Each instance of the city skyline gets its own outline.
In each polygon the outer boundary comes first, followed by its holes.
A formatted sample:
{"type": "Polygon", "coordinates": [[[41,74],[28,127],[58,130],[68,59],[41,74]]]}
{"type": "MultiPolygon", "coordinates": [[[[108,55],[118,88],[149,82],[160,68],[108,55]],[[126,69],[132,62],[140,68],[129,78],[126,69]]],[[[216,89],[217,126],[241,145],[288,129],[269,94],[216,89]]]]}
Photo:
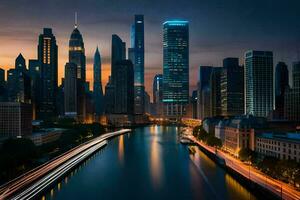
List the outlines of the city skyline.
{"type": "Polygon", "coordinates": [[[1,45],[0,52],[0,66],[6,70],[13,68],[15,59],[20,52],[25,57],[27,64],[29,59],[36,59],[36,48],[38,40],[38,36],[44,27],[51,27],[57,40],[58,50],[58,78],[59,84],[64,76],[64,66],[68,59],[68,39],[74,25],[74,13],[78,10],[78,25],[85,41],[87,61],[87,78],[92,89],[93,61],[94,50],[97,45],[102,53],[103,69],[102,86],[106,84],[110,71],[110,52],[111,34],[118,34],[126,43],[130,45],[130,25],[134,19],[133,14],[144,14],[145,18],[145,79],[146,91],[151,95],[153,77],[158,73],[162,73],[162,23],[174,17],[190,21],[190,81],[190,93],[196,88],[197,76],[197,70],[200,65],[220,66],[224,57],[240,57],[240,64],[244,64],[243,57],[245,52],[250,49],[271,50],[274,54],[274,65],[279,61],[284,61],[288,66],[291,74],[292,62],[299,60],[299,39],[297,35],[300,26],[295,26],[297,19],[296,6],[300,3],[291,1],[282,6],[279,1],[274,1],[271,8],[266,2],[260,8],[241,2],[234,4],[217,3],[216,1],[210,3],[193,1],[187,4],[179,1],[177,6],[164,1],[161,6],[145,2],[141,5],[134,5],[135,0],[127,2],[132,7],[126,6],[126,2],[114,6],[102,1],[100,5],[96,2],[83,3],[79,2],[72,2],[71,8],[66,7],[67,3],[63,4],[45,3],[49,8],[40,17],[41,11],[33,8],[42,6],[36,0],[30,8],[25,7],[25,2],[19,1],[18,8],[15,7],[16,2],[7,2],[0,3],[1,15],[6,16],[0,19],[0,26],[6,28],[0,32],[1,45]],[[233,19],[239,11],[242,19],[233,19]],[[268,19],[255,20],[266,15],[268,19]],[[182,5],[186,7],[185,11],[180,11],[182,5]],[[241,8],[246,13],[240,13],[241,8]],[[109,29],[104,27],[109,24],[109,29]],[[290,9],[284,9],[286,5],[290,9]],[[107,10],[112,11],[110,15],[107,10]]]}

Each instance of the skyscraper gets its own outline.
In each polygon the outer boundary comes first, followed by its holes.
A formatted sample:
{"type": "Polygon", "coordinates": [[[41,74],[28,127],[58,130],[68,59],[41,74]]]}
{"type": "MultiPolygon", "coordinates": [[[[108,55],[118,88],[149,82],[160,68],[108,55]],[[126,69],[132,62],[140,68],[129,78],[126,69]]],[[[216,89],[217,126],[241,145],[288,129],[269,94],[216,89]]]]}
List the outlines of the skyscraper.
{"type": "Polygon", "coordinates": [[[133,65],[131,61],[129,60],[118,61],[116,64],[116,73],[115,96],[116,94],[115,103],[115,109],[114,113],[119,114],[133,114],[134,110],[134,76],[133,65]]]}
{"type": "Polygon", "coordinates": [[[164,112],[165,116],[172,118],[179,118],[186,114],[186,106],[189,101],[189,25],[188,21],[180,21],[174,20],[172,21],[167,21],[163,23],[163,92],[164,112]]]}
{"type": "Polygon", "coordinates": [[[246,91],[245,98],[246,102],[245,106],[246,114],[251,114],[258,117],[267,117],[273,109],[273,53],[269,51],[258,51],[250,50],[245,53],[245,93],[246,91]]]}
{"type": "Polygon", "coordinates": [[[239,66],[239,59],[237,58],[225,58],[223,61],[223,68],[221,78],[221,101],[222,115],[225,116],[231,116],[240,115],[244,114],[244,70],[243,68],[239,66]]]}
{"type": "Polygon", "coordinates": [[[212,66],[200,66],[199,69],[199,77],[198,88],[197,107],[197,111],[198,119],[203,119],[206,117],[210,116],[210,79],[213,68],[212,66]]]}
{"type": "Polygon", "coordinates": [[[57,113],[56,110],[56,101],[58,78],[58,48],[56,44],[56,40],[51,28],[44,28],[43,33],[39,35],[38,54],[38,59],[41,64],[41,102],[40,109],[38,114],[38,118],[44,119],[48,118],[55,117],[57,113]]]}
{"type": "Polygon", "coordinates": [[[102,85],[101,78],[102,78],[101,73],[101,59],[99,51],[97,46],[97,48],[94,57],[94,77],[93,92],[95,108],[95,112],[98,117],[104,113],[104,102],[102,85]]]}
{"type": "Polygon", "coordinates": [[[64,90],[64,107],[65,115],[69,117],[77,117],[77,107],[78,109],[77,102],[78,98],[77,97],[77,82],[78,84],[77,75],[78,69],[76,64],[74,63],[66,63],[65,68],[64,90]]]}
{"type": "Polygon", "coordinates": [[[134,90],[135,114],[143,114],[144,112],[144,91],[145,93],[144,84],[144,16],[142,15],[135,15],[135,18],[134,23],[131,28],[131,47],[129,50],[129,59],[131,59],[133,63],[134,67],[134,83],[135,87],[134,90]]]}
{"type": "Polygon", "coordinates": [[[6,89],[5,74],[5,70],[1,68],[0,69],[0,102],[2,102],[6,100],[6,89]]]}
{"type": "Polygon", "coordinates": [[[288,91],[289,83],[289,74],[287,65],[283,62],[278,62],[277,66],[276,64],[275,75],[275,108],[277,116],[276,117],[280,119],[283,119],[284,115],[284,96],[287,89],[288,91]]]}
{"type": "Polygon", "coordinates": [[[84,121],[86,116],[86,97],[85,93],[86,89],[86,61],[84,44],[82,36],[78,28],[76,20],[73,32],[71,34],[69,42],[69,63],[73,63],[76,64],[77,68],[77,113],[79,121],[84,121]]]}
{"type": "Polygon", "coordinates": [[[111,79],[113,83],[115,81],[116,71],[116,63],[119,61],[126,59],[126,43],[122,41],[122,40],[118,35],[114,34],[112,36],[112,40],[111,57],[111,79]]]}
{"type": "Polygon", "coordinates": [[[291,121],[295,121],[299,122],[300,120],[300,61],[293,63],[292,75],[293,79],[293,84],[292,88],[287,89],[287,91],[285,91],[284,106],[284,118],[291,121]]]}
{"type": "Polygon", "coordinates": [[[22,54],[19,54],[15,61],[15,68],[13,69],[8,70],[7,79],[8,97],[8,101],[12,102],[31,103],[31,82],[29,74],[25,64],[25,60],[22,54]]]}
{"type": "Polygon", "coordinates": [[[110,114],[114,112],[114,93],[115,95],[114,90],[114,86],[111,79],[111,76],[109,76],[109,79],[105,87],[105,94],[104,98],[105,104],[105,109],[104,109],[106,114],[110,114]]]}
{"type": "Polygon", "coordinates": [[[153,101],[155,108],[155,114],[158,116],[162,116],[163,112],[163,75],[161,74],[156,74],[153,81],[153,101]]]}
{"type": "Polygon", "coordinates": [[[118,98],[118,94],[116,92],[117,88],[116,87],[118,79],[117,78],[118,74],[117,63],[123,60],[125,60],[126,56],[126,43],[122,41],[120,37],[117,35],[113,34],[112,36],[112,40],[111,59],[111,77],[110,84],[106,86],[110,87],[109,88],[109,92],[105,99],[105,100],[112,108],[107,109],[111,111],[113,113],[117,112],[116,107],[116,103],[118,98]],[[109,98],[111,97],[112,99],[109,98]]]}
{"type": "Polygon", "coordinates": [[[221,99],[221,75],[223,68],[219,67],[214,67],[211,74],[210,79],[210,105],[211,107],[210,112],[211,112],[210,116],[219,116],[222,114],[221,99]]]}
{"type": "Polygon", "coordinates": [[[31,80],[31,101],[33,109],[33,119],[36,119],[40,109],[41,99],[41,93],[42,95],[41,88],[41,62],[38,60],[32,59],[30,60],[29,61],[29,73],[31,80]]]}

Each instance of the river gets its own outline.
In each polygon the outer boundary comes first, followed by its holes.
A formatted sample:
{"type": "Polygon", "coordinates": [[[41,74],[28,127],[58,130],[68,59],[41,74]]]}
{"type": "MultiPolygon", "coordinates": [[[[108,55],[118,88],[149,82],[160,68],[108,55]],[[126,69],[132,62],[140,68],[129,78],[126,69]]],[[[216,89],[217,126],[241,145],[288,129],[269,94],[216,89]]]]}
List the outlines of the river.
{"type": "Polygon", "coordinates": [[[190,199],[213,200],[253,200],[257,199],[254,195],[216,164],[202,152],[196,148],[196,153],[193,155],[189,153],[188,147],[179,143],[178,136],[180,129],[174,126],[149,126],[135,129],[132,133],[120,136],[109,141],[107,146],[71,172],[58,183],[57,183],[42,196],[42,199],[56,199],[60,200],[71,199],[99,199],[103,200],[126,199],[132,200],[137,199],[147,200],[153,199],[157,200],[164,199],[181,199],[186,200],[190,199]]]}

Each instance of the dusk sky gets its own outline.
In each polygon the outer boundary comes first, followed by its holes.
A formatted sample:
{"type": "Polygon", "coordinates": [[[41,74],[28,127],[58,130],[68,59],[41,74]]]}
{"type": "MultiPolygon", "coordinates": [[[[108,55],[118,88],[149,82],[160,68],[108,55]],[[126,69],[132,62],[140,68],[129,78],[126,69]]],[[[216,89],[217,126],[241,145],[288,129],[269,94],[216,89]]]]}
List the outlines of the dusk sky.
{"type": "Polygon", "coordinates": [[[270,50],[274,52],[274,65],[280,60],[285,61],[291,70],[292,61],[300,60],[300,0],[294,0],[182,0],[143,0],[64,0],[0,0],[0,67],[7,69],[14,67],[15,59],[19,53],[23,53],[28,65],[28,59],[33,59],[37,57],[37,49],[38,37],[44,27],[51,27],[57,40],[59,55],[59,83],[64,74],[64,66],[68,59],[68,44],[70,35],[74,27],[74,13],[78,12],[79,29],[84,38],[87,60],[87,80],[92,82],[93,55],[98,44],[102,60],[103,88],[107,82],[110,70],[111,34],[118,34],[126,43],[126,47],[130,46],[129,36],[130,32],[130,26],[134,19],[134,14],[144,14],[145,24],[145,73],[146,89],[151,95],[152,87],[152,81],[155,74],[162,72],[162,23],[167,20],[174,19],[184,19],[190,21],[190,91],[196,88],[196,84],[198,77],[198,66],[203,65],[221,66],[223,57],[239,57],[242,65],[244,52],[249,49],[262,50],[270,50]]]}

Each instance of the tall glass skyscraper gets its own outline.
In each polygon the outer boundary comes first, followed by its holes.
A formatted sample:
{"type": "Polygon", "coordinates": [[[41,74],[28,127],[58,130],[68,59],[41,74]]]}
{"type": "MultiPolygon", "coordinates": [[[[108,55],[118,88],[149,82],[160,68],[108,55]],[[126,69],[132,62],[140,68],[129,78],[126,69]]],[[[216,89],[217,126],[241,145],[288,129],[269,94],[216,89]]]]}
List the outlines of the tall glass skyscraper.
{"type": "Polygon", "coordinates": [[[163,23],[163,91],[164,113],[167,117],[176,118],[180,117],[186,114],[186,106],[189,101],[189,25],[188,21],[182,21],[175,20],[171,21],[167,21],[163,23]]]}
{"type": "Polygon", "coordinates": [[[57,89],[58,81],[58,48],[56,43],[56,39],[52,32],[52,28],[44,28],[43,33],[39,35],[38,54],[38,59],[41,64],[41,102],[40,109],[38,112],[38,118],[42,119],[54,117],[57,115],[56,104],[57,89]]]}
{"type": "Polygon", "coordinates": [[[99,51],[97,46],[97,48],[94,57],[94,79],[93,90],[94,96],[95,112],[98,117],[104,113],[104,102],[102,85],[101,77],[102,79],[101,72],[101,57],[99,51]]]}
{"type": "Polygon", "coordinates": [[[79,30],[78,29],[76,22],[75,25],[73,32],[71,34],[69,42],[69,63],[73,63],[76,64],[77,68],[77,116],[80,121],[84,121],[86,116],[86,97],[85,93],[86,77],[86,61],[84,44],[82,36],[79,30]]]}
{"type": "Polygon", "coordinates": [[[273,53],[270,51],[258,51],[250,50],[245,53],[245,98],[246,101],[245,106],[246,114],[251,114],[255,116],[262,117],[267,117],[274,108],[273,91],[273,53]]]}
{"type": "Polygon", "coordinates": [[[144,16],[142,15],[135,15],[135,18],[134,23],[131,28],[131,48],[128,49],[128,52],[129,58],[132,62],[134,66],[134,88],[135,93],[134,98],[135,109],[135,114],[143,114],[144,112],[144,91],[145,93],[144,84],[144,16]]]}

